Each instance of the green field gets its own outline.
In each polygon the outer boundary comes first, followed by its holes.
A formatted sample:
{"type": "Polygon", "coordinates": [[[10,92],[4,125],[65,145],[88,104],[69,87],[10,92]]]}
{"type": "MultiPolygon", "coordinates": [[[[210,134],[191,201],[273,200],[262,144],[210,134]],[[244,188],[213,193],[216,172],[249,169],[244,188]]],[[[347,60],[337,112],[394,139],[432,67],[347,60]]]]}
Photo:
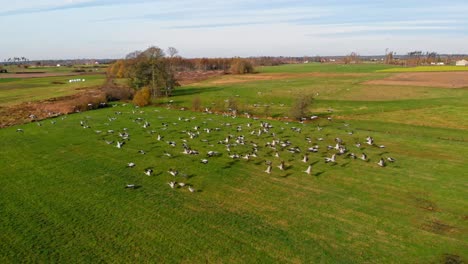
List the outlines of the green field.
{"type": "Polygon", "coordinates": [[[379,70],[379,72],[443,72],[464,71],[468,71],[468,67],[456,66],[451,66],[447,65],[445,66],[427,66],[407,67],[400,67],[385,69],[379,70]]]}
{"type": "Polygon", "coordinates": [[[13,78],[8,78],[0,79],[0,106],[7,106],[25,102],[41,100],[56,97],[71,95],[77,93],[80,89],[96,87],[102,85],[105,79],[105,75],[99,75],[64,76],[56,77],[34,78],[25,78],[21,79],[13,78]],[[77,78],[85,79],[85,82],[68,83],[68,80],[77,78]]]}
{"type": "Polygon", "coordinates": [[[135,109],[132,105],[118,104],[113,107],[41,121],[42,126],[32,123],[0,130],[0,209],[0,260],[4,263],[29,262],[72,262],[271,263],[442,263],[449,261],[468,261],[468,198],[467,183],[468,157],[464,154],[468,148],[468,90],[418,87],[370,86],[361,82],[385,77],[391,74],[376,72],[387,66],[371,65],[332,66],[288,65],[265,68],[255,77],[224,76],[176,89],[174,97],[160,101],[164,106],[135,109]],[[303,123],[267,120],[273,126],[268,133],[257,134],[262,120],[246,119],[243,112],[280,117],[287,116],[295,97],[311,94],[316,97],[309,111],[320,116],[319,120],[303,123]],[[199,97],[203,107],[225,109],[228,99],[237,100],[239,117],[169,109],[165,106],[190,108],[194,97],[199,97]],[[335,137],[341,138],[349,153],[367,153],[369,162],[339,154],[336,164],[325,163],[324,159],[337,151],[327,149],[328,145],[335,146],[335,137]],[[253,151],[253,144],[258,145],[257,157],[250,160],[229,158],[234,152],[242,156],[253,151]],[[191,184],[197,191],[191,194],[186,187],[170,189],[169,180],[191,184]],[[115,142],[121,140],[118,133],[126,131],[131,135],[122,149],[115,148],[115,142]],[[301,162],[302,156],[313,145],[319,145],[319,153],[310,153],[308,163],[301,162]],[[374,136],[377,146],[355,146],[356,142],[364,142],[367,136],[374,136]],[[275,139],[290,145],[273,150],[265,144],[275,139]],[[381,158],[393,157],[396,161],[381,169],[376,163],[381,158]],[[200,163],[209,151],[218,151],[220,156],[208,158],[208,164],[200,163]],[[182,153],[184,143],[201,154],[187,155],[182,153]],[[265,161],[273,161],[272,174],[265,173],[265,161]],[[229,154],[225,145],[219,143],[231,134],[229,154]],[[175,178],[167,172],[171,167],[181,172],[175,178]],[[142,174],[145,168],[153,168],[152,177],[142,174]],[[312,167],[311,176],[303,172],[310,163],[312,167]],[[136,184],[139,189],[125,189],[126,184],[136,184]],[[299,147],[300,153],[288,152],[290,147],[299,147]],[[286,163],[286,171],[277,168],[281,161],[286,163]],[[245,137],[243,145],[235,140],[240,135],[245,137]],[[133,169],[125,166],[130,162],[137,163],[133,169]],[[173,148],[166,141],[174,141],[177,145],[173,148]],[[143,129],[144,120],[152,125],[143,129]],[[91,128],[83,129],[80,120],[91,128]],[[192,140],[187,133],[197,134],[192,140]],[[157,141],[158,134],[165,137],[157,141]]]}

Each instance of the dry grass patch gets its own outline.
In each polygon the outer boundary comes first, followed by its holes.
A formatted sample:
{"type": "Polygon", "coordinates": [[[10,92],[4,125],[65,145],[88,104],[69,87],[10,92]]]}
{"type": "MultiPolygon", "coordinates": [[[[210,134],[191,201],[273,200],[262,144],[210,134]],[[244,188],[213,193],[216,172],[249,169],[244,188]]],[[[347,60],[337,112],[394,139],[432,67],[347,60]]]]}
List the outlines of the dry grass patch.
{"type": "Polygon", "coordinates": [[[335,73],[320,73],[316,72],[314,73],[262,73],[254,74],[232,75],[227,75],[205,82],[208,84],[231,84],[248,82],[259,81],[281,80],[284,79],[293,79],[311,77],[329,78],[350,77],[361,77],[369,74],[353,73],[345,73],[341,74],[335,73]]]}
{"type": "Polygon", "coordinates": [[[367,81],[362,84],[375,85],[388,85],[411,86],[438,87],[443,88],[459,88],[468,87],[468,72],[414,72],[410,73],[402,73],[393,75],[389,77],[383,79],[367,81]]]}

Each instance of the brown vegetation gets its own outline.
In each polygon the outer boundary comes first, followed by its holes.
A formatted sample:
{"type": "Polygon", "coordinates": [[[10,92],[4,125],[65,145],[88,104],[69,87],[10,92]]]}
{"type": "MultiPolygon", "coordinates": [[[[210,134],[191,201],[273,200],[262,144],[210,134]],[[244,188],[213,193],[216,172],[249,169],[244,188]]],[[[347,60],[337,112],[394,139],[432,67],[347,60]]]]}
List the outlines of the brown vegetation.
{"type": "Polygon", "coordinates": [[[312,102],[313,98],[310,96],[300,96],[302,97],[298,97],[292,106],[290,111],[291,117],[292,118],[298,120],[305,117],[308,113],[308,110],[312,102]]]}
{"type": "Polygon", "coordinates": [[[151,101],[151,92],[149,88],[147,87],[137,91],[133,99],[133,103],[138,106],[140,106],[140,107],[149,105],[151,101]]]}
{"type": "Polygon", "coordinates": [[[468,87],[468,72],[414,72],[410,73],[402,73],[393,75],[389,77],[383,79],[375,80],[364,82],[364,84],[375,85],[387,85],[410,86],[439,87],[444,88],[459,88],[468,87]]]}

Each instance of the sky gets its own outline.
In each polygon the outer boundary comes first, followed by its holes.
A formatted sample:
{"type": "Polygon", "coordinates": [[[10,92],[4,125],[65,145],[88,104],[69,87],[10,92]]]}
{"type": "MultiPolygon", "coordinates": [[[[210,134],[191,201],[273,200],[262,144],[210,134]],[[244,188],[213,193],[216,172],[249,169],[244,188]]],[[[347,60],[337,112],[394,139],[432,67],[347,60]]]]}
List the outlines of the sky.
{"type": "Polygon", "coordinates": [[[4,0],[0,1],[0,60],[11,57],[25,57],[32,59],[122,58],[131,51],[143,50],[152,45],[162,48],[176,47],[182,57],[315,56],[345,55],[354,52],[363,55],[380,55],[387,50],[402,54],[415,50],[430,51],[441,53],[468,53],[468,0],[270,0],[234,0],[228,1],[184,0],[4,0]]]}

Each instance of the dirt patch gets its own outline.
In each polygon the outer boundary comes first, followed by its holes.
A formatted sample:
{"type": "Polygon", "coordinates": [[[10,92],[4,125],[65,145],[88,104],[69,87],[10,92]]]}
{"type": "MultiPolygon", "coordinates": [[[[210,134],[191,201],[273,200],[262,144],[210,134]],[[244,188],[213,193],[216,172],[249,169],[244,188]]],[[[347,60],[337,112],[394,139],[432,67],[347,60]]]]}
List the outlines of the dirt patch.
{"type": "Polygon", "coordinates": [[[468,72],[415,72],[413,73],[404,73],[396,74],[386,78],[377,80],[373,80],[365,82],[362,84],[375,85],[385,85],[408,86],[420,86],[429,87],[452,88],[461,88],[468,87],[468,72]]]}
{"type": "Polygon", "coordinates": [[[442,261],[442,263],[447,264],[460,264],[464,263],[461,257],[457,255],[449,254],[444,254],[442,261]]]}
{"type": "Polygon", "coordinates": [[[290,79],[310,77],[327,77],[331,78],[344,77],[358,77],[367,75],[368,74],[356,73],[346,73],[342,74],[330,73],[319,73],[315,72],[313,73],[259,73],[255,74],[235,75],[227,75],[222,78],[217,79],[210,81],[210,84],[228,84],[248,82],[257,81],[266,81],[273,80],[290,79]]]}
{"type": "Polygon", "coordinates": [[[439,234],[444,234],[453,232],[457,229],[456,228],[447,224],[442,222],[439,220],[433,219],[435,220],[426,221],[421,227],[421,229],[428,231],[432,233],[439,234]]]}
{"type": "Polygon", "coordinates": [[[73,113],[82,110],[87,107],[92,108],[99,108],[100,103],[104,103],[106,97],[104,92],[100,90],[91,90],[70,96],[54,98],[41,101],[24,103],[8,107],[0,107],[0,128],[46,119],[52,117],[73,113]]]}

